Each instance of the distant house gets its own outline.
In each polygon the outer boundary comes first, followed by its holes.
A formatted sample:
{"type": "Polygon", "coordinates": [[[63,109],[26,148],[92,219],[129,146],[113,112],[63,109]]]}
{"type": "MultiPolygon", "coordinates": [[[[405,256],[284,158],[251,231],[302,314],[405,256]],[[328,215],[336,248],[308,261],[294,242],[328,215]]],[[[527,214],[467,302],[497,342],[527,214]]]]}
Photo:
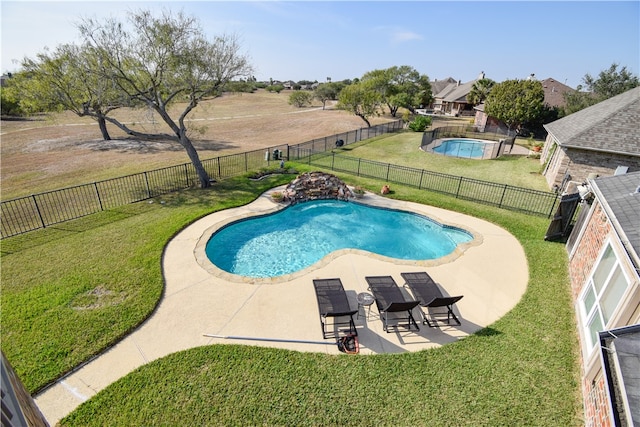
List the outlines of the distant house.
{"type": "Polygon", "coordinates": [[[542,153],[540,161],[546,165],[543,173],[550,188],[564,189],[569,182],[583,183],[591,176],[607,176],[615,173],[640,171],[640,87],[638,87],[624,93],[559,119],[544,126],[548,133],[542,153]]]}
{"type": "Polygon", "coordinates": [[[572,88],[559,82],[552,78],[548,78],[541,81],[543,87],[544,93],[544,103],[548,106],[552,108],[563,108],[566,104],[564,94],[568,92],[572,92],[576,91],[572,88]]]}
{"type": "MultiPolygon", "coordinates": [[[[544,92],[544,103],[551,108],[563,108],[566,104],[563,94],[575,90],[570,87],[558,82],[552,78],[547,78],[541,82],[544,92]]],[[[490,128],[509,129],[505,124],[493,117],[488,116],[484,111],[485,104],[483,103],[473,107],[475,115],[474,125],[482,130],[486,128],[490,128]]],[[[528,79],[534,79],[533,74],[528,79]]]]}
{"type": "Polygon", "coordinates": [[[462,84],[460,80],[448,83],[444,88],[434,93],[434,102],[433,107],[434,113],[438,113],[455,116],[466,115],[470,116],[474,115],[473,105],[468,102],[466,98],[476,81],[485,78],[484,72],[481,72],[477,79],[462,84]]]}
{"type": "Polygon", "coordinates": [[[581,352],[581,377],[586,426],[640,426],[640,332],[640,171],[625,174],[589,179],[586,186],[582,187],[583,203],[578,219],[567,243],[569,259],[569,275],[576,316],[581,352]]]}

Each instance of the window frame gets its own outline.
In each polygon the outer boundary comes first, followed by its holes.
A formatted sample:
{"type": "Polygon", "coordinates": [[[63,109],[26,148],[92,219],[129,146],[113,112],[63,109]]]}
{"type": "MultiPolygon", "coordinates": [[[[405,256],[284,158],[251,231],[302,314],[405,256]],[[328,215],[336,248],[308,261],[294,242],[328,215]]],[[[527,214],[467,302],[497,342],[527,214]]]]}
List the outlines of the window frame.
{"type": "Polygon", "coordinates": [[[623,263],[624,257],[620,255],[612,239],[608,238],[604,241],[597,258],[582,288],[577,301],[578,309],[581,325],[580,331],[582,338],[584,355],[588,357],[593,354],[599,343],[599,331],[611,329],[615,320],[621,312],[620,307],[633,282],[627,272],[623,263]],[[607,305],[606,297],[611,290],[615,290],[616,276],[624,279],[625,287],[613,295],[617,297],[615,305],[607,318],[603,307],[607,305]],[[604,272],[598,268],[607,262],[605,255],[610,248],[613,261],[606,275],[604,282],[599,290],[594,278],[604,272]],[[597,315],[599,324],[600,330],[590,330],[597,315]],[[586,299],[592,295],[594,300],[591,306],[587,308],[586,299]]]}

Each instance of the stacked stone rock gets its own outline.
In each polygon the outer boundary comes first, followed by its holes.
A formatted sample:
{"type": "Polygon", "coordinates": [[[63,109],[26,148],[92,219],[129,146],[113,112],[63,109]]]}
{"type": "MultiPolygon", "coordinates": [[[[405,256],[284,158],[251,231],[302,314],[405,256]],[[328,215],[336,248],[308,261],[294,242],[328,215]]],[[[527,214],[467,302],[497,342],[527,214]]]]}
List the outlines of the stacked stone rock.
{"type": "Polygon", "coordinates": [[[287,186],[284,192],[284,199],[291,204],[312,200],[329,199],[348,200],[353,195],[350,189],[338,178],[334,175],[322,172],[311,172],[300,175],[287,186]]]}

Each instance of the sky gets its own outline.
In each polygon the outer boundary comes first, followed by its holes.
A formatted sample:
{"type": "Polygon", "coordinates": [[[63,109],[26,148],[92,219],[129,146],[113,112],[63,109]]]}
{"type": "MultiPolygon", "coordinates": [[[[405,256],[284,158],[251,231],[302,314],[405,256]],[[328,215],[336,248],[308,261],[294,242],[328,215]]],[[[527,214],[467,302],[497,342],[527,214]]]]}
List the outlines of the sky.
{"type": "Polygon", "coordinates": [[[494,81],[526,78],[532,73],[539,81],[549,77],[576,89],[587,73],[595,77],[615,63],[640,76],[640,1],[492,1],[218,1],[166,2],[126,1],[0,1],[1,31],[1,73],[16,72],[23,57],[35,58],[36,54],[65,43],[79,43],[78,23],[85,18],[126,20],[128,13],[141,9],[180,11],[197,18],[208,36],[231,34],[238,36],[244,53],[249,57],[258,81],[279,80],[306,80],[322,82],[358,78],[368,71],[404,65],[410,66],[434,81],[451,77],[464,83],[476,79],[481,72],[494,81]]]}

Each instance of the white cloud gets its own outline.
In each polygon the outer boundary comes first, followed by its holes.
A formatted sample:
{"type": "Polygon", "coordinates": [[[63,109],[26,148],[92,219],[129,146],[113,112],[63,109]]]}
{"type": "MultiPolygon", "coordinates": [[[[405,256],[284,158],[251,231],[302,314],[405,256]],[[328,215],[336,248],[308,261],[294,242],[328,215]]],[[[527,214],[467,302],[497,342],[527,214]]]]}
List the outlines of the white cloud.
{"type": "Polygon", "coordinates": [[[422,40],[423,36],[417,33],[409,31],[397,30],[392,33],[392,41],[395,43],[400,43],[415,40],[422,40]]]}

